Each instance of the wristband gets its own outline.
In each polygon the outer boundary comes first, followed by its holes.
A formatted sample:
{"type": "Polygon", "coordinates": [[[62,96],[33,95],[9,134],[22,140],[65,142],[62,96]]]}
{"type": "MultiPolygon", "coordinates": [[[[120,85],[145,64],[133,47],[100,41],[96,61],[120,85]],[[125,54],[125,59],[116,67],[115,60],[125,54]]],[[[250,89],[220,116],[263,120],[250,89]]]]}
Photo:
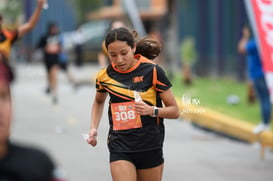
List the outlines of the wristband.
{"type": "Polygon", "coordinates": [[[153,112],[152,117],[158,117],[158,108],[155,106],[153,106],[153,112]]]}

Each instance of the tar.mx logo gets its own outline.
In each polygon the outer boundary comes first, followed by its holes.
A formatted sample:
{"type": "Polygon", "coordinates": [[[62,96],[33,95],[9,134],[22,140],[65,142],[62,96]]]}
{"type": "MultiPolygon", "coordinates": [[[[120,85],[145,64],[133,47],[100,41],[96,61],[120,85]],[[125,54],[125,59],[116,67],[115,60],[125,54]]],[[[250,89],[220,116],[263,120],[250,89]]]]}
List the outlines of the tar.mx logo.
{"type": "Polygon", "coordinates": [[[196,105],[200,105],[200,100],[196,98],[193,98],[188,96],[187,97],[184,93],[182,97],[182,102],[184,106],[196,105]]]}
{"type": "Polygon", "coordinates": [[[183,111],[181,112],[186,113],[201,113],[205,112],[205,109],[201,107],[200,106],[201,103],[199,99],[197,98],[193,98],[184,94],[183,93],[182,99],[183,111]]]}

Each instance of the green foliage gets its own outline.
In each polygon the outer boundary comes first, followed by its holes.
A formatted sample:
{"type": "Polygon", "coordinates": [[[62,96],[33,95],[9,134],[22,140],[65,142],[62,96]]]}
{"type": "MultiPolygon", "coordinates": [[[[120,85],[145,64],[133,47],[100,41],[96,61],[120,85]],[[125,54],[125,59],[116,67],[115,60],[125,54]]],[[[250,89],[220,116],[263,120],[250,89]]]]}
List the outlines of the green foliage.
{"type": "Polygon", "coordinates": [[[76,10],[79,22],[85,22],[86,20],[86,16],[89,12],[94,11],[101,7],[102,6],[104,1],[102,0],[70,0],[71,2],[74,6],[76,10]]]}
{"type": "Polygon", "coordinates": [[[181,78],[180,74],[176,74],[172,82],[173,84],[173,91],[176,97],[182,98],[183,94],[189,96],[200,101],[200,106],[205,108],[214,110],[236,119],[238,119],[254,124],[258,124],[261,119],[260,110],[258,102],[251,105],[247,103],[247,84],[244,82],[238,82],[234,80],[224,79],[197,78],[195,79],[195,83],[191,86],[186,86],[181,83],[181,78]],[[237,95],[240,100],[239,104],[232,105],[227,103],[227,97],[231,95],[237,95]]]}
{"type": "Polygon", "coordinates": [[[0,9],[1,13],[4,17],[5,23],[9,25],[13,24],[14,23],[18,20],[19,16],[22,15],[22,1],[14,0],[8,0],[4,2],[6,3],[1,4],[0,9]]]}
{"type": "Polygon", "coordinates": [[[195,40],[191,37],[188,37],[184,38],[182,42],[180,47],[181,59],[182,63],[187,65],[191,65],[195,62],[197,57],[197,53],[195,45],[195,40]]]}
{"type": "Polygon", "coordinates": [[[179,0],[180,5],[183,6],[188,7],[189,1],[190,0],[179,0]]]}

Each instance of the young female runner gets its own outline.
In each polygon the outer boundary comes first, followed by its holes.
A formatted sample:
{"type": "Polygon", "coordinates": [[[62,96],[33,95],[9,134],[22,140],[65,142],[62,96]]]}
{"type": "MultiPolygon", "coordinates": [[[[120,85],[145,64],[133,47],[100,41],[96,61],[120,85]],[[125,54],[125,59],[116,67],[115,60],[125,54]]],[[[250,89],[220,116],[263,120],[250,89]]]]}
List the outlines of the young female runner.
{"type": "Polygon", "coordinates": [[[108,67],[103,69],[98,73],[96,81],[96,88],[97,90],[91,113],[91,125],[89,133],[88,143],[95,147],[97,143],[97,131],[102,114],[105,101],[107,96],[110,96],[108,116],[110,126],[108,140],[108,146],[110,153],[110,165],[112,177],[114,181],[160,181],[162,177],[164,159],[163,154],[164,128],[163,118],[174,119],[178,118],[180,114],[178,107],[171,89],[171,85],[162,68],[150,60],[139,54],[135,55],[136,47],[133,34],[127,28],[118,28],[110,31],[106,36],[105,43],[111,63],[108,67]]]}

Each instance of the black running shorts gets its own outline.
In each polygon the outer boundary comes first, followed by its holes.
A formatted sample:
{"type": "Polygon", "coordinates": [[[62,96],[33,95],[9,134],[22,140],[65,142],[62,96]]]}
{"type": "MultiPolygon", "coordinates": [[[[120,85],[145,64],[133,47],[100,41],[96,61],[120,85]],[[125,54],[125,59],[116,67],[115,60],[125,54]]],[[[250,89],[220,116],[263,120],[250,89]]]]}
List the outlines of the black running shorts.
{"type": "Polygon", "coordinates": [[[58,58],[58,54],[54,54],[50,55],[51,54],[46,54],[44,60],[45,65],[48,73],[52,68],[53,67],[57,65],[58,65],[59,60],[58,58]]]}
{"type": "Polygon", "coordinates": [[[120,160],[125,160],[130,162],[135,165],[136,169],[144,169],[153,168],[158,166],[164,163],[163,153],[162,149],[158,149],[154,150],[141,152],[130,153],[120,152],[111,152],[110,155],[110,162],[112,162],[120,160]]]}

